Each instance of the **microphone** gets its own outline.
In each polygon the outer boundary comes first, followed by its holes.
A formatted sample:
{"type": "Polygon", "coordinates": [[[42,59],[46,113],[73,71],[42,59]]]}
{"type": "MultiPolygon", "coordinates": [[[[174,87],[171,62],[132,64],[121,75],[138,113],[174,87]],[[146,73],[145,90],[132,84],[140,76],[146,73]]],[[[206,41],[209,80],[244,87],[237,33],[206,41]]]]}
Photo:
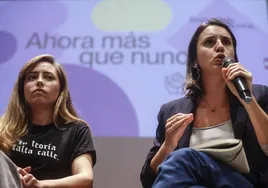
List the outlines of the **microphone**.
{"type": "MultiPolygon", "coordinates": [[[[247,103],[249,103],[252,99],[251,93],[243,77],[239,76],[235,77],[232,81],[232,82],[234,85],[236,89],[239,94],[240,97],[247,103]]],[[[222,67],[224,67],[224,68],[228,67],[228,65],[232,63],[236,63],[234,59],[230,57],[225,57],[223,60],[222,67]]]]}

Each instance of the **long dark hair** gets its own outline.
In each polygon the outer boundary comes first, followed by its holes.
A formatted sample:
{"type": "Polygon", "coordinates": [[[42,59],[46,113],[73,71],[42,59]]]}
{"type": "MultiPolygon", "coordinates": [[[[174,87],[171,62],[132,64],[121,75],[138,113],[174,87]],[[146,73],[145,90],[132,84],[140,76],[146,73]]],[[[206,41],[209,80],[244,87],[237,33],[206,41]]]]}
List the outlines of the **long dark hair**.
{"type": "Polygon", "coordinates": [[[199,38],[200,34],[209,26],[214,25],[222,27],[226,29],[231,36],[233,44],[235,55],[235,60],[238,61],[237,53],[236,50],[237,46],[237,42],[235,37],[233,33],[226,23],[218,19],[213,18],[201,24],[196,30],[191,39],[188,47],[187,58],[187,63],[186,78],[185,82],[184,91],[186,91],[186,96],[195,99],[199,96],[200,97],[204,95],[203,85],[202,85],[200,68],[196,65],[197,53],[197,45],[199,38]]]}

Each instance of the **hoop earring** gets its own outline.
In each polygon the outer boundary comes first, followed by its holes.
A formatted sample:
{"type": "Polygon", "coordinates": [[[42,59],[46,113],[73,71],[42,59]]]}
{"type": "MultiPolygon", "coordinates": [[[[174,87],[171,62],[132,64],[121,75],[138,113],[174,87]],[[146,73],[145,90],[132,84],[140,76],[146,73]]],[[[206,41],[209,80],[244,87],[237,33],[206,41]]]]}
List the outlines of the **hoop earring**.
{"type": "Polygon", "coordinates": [[[193,67],[196,71],[197,76],[196,80],[199,81],[201,77],[201,73],[199,65],[196,63],[195,63],[193,67]]]}

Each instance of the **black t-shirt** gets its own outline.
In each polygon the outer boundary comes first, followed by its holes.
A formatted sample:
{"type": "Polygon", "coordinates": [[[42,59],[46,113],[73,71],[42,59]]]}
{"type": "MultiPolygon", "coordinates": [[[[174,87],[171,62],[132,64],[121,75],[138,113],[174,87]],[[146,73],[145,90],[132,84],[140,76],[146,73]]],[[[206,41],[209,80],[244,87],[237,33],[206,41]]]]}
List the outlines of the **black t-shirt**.
{"type": "Polygon", "coordinates": [[[29,166],[31,166],[32,169],[30,173],[34,175],[37,179],[41,180],[48,179],[56,179],[61,178],[72,175],[72,171],[71,166],[74,159],[80,155],[87,153],[91,154],[94,166],[96,162],[96,153],[93,142],[89,127],[85,125],[81,124],[70,123],[70,124],[65,125],[58,128],[53,124],[38,126],[40,125],[28,125],[28,131],[26,135],[22,137],[18,143],[14,146],[10,156],[11,160],[18,166],[23,168],[29,166]]]}

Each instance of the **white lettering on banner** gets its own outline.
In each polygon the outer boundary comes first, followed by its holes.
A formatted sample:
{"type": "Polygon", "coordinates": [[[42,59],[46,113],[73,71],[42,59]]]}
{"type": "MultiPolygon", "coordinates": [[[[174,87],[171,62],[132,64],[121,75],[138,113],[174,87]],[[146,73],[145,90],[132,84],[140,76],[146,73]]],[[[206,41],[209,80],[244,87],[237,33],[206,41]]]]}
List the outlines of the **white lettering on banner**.
{"type": "Polygon", "coordinates": [[[148,35],[141,35],[137,33],[131,32],[127,33],[123,35],[106,35],[98,37],[87,35],[68,36],[66,35],[62,36],[58,35],[57,36],[49,33],[42,33],[34,32],[29,38],[25,46],[25,49],[46,49],[48,48],[65,50],[72,49],[78,49],[78,60],[81,64],[92,68],[96,66],[102,66],[109,65],[118,66],[123,64],[128,63],[134,66],[141,65],[152,65],[156,66],[169,65],[186,65],[187,53],[186,51],[175,51],[171,50],[159,51],[153,51],[149,48],[152,46],[151,42],[151,37],[148,35]]]}

